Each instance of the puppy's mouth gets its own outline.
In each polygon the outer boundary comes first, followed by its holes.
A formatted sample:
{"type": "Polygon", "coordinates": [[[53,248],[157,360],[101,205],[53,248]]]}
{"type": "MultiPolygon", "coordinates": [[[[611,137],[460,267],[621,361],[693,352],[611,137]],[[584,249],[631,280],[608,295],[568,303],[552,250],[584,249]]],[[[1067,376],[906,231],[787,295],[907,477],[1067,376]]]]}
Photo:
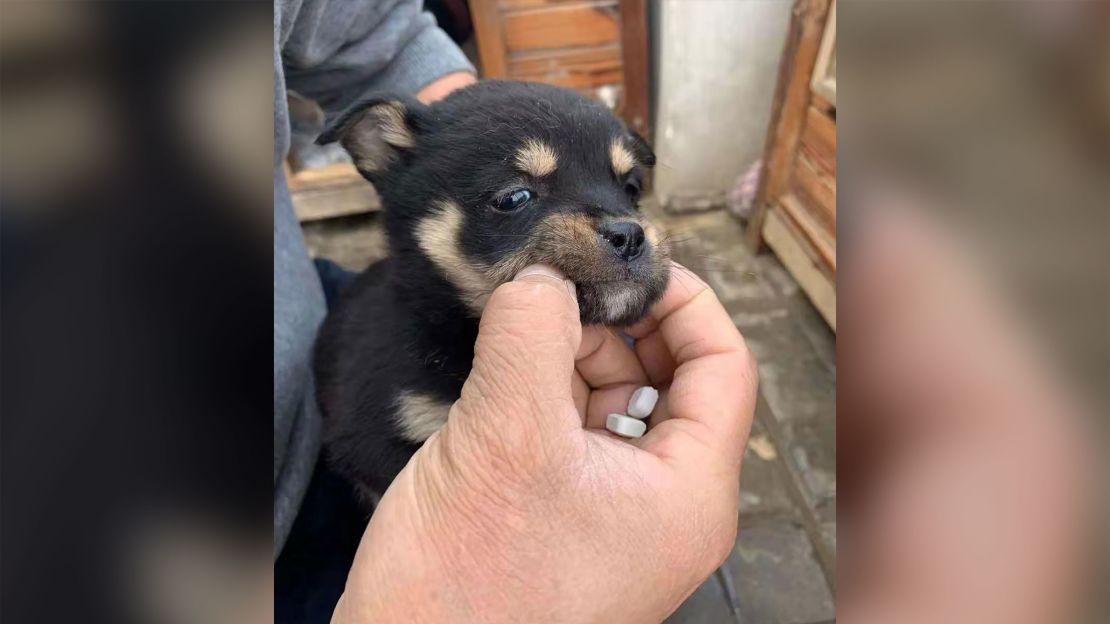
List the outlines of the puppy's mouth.
{"type": "Polygon", "coordinates": [[[605,236],[604,227],[585,217],[556,215],[542,222],[518,251],[497,264],[498,282],[505,281],[526,265],[536,263],[549,264],[559,269],[576,285],[582,323],[587,324],[601,324],[613,326],[631,325],[642,319],[663,294],[669,279],[670,263],[669,247],[654,226],[641,220],[643,231],[636,240],[639,247],[632,253],[625,247],[605,236]]]}
{"type": "Polygon", "coordinates": [[[630,326],[645,317],[651,307],[662,295],[669,277],[669,270],[663,269],[662,273],[646,280],[592,281],[580,281],[576,283],[581,319],[584,324],[601,324],[613,326],[630,326]]]}
{"type": "Polygon", "coordinates": [[[535,263],[549,264],[560,270],[575,284],[582,323],[587,325],[598,324],[613,326],[625,326],[634,324],[646,316],[650,309],[661,297],[666,288],[670,275],[669,254],[665,248],[659,248],[634,266],[619,266],[611,258],[599,257],[585,257],[572,253],[548,254],[530,254],[524,257],[517,257],[513,271],[505,274],[507,278],[525,265],[535,263]]]}

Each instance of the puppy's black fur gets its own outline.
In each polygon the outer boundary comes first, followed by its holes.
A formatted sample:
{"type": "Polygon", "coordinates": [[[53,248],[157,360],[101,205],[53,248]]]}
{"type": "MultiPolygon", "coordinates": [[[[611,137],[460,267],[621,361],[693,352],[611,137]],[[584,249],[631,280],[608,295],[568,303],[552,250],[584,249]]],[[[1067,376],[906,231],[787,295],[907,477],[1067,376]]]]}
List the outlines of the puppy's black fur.
{"type": "Polygon", "coordinates": [[[442,424],[469,373],[482,305],[493,289],[528,264],[543,262],[556,266],[576,283],[583,322],[625,326],[639,319],[662,294],[669,275],[669,252],[657,231],[638,214],[637,204],[643,172],[656,161],[648,145],[603,107],[569,90],[532,83],[488,81],[463,89],[428,107],[407,98],[374,98],[355,105],[324,133],[318,142],[340,141],[350,152],[361,173],[375,185],[382,198],[391,256],[363,273],[327,317],[318,337],[315,359],[318,400],[324,415],[326,452],[338,471],[372,491],[382,493],[423,441],[442,424]]]}

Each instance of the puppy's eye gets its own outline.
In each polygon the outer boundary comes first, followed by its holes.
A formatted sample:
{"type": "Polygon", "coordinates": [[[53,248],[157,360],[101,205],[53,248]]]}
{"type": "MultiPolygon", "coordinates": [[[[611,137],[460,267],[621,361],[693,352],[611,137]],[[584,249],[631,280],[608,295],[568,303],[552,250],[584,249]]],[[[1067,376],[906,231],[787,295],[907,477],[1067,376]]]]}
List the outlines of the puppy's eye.
{"type": "Polygon", "coordinates": [[[641,189],[639,182],[635,180],[629,180],[625,185],[624,190],[629,197],[634,200],[639,200],[641,189]]]}
{"type": "Polygon", "coordinates": [[[516,189],[500,199],[495,206],[497,210],[504,212],[512,212],[518,210],[531,201],[534,195],[532,191],[525,189],[516,189]]]}

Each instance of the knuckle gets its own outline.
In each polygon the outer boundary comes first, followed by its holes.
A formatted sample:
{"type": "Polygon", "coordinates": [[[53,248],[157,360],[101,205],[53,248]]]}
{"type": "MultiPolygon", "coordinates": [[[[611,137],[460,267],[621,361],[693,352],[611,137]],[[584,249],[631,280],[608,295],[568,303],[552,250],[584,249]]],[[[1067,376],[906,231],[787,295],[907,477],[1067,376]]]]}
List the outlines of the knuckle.
{"type": "Polygon", "coordinates": [[[758,366],[758,362],[754,354],[751,350],[746,341],[741,337],[741,343],[738,355],[743,378],[749,382],[752,388],[758,387],[759,379],[760,375],[758,366]]]}

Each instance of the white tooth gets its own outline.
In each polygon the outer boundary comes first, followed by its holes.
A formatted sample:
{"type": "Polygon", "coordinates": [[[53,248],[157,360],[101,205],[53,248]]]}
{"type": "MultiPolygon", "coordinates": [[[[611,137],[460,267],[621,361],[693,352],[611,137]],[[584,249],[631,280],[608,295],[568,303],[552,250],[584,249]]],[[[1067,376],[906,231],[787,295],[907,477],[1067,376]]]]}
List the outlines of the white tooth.
{"type": "Polygon", "coordinates": [[[628,416],[639,419],[647,418],[653,410],[659,398],[659,393],[655,388],[648,386],[639,388],[635,391],[630,399],[628,406],[628,416]]]}

